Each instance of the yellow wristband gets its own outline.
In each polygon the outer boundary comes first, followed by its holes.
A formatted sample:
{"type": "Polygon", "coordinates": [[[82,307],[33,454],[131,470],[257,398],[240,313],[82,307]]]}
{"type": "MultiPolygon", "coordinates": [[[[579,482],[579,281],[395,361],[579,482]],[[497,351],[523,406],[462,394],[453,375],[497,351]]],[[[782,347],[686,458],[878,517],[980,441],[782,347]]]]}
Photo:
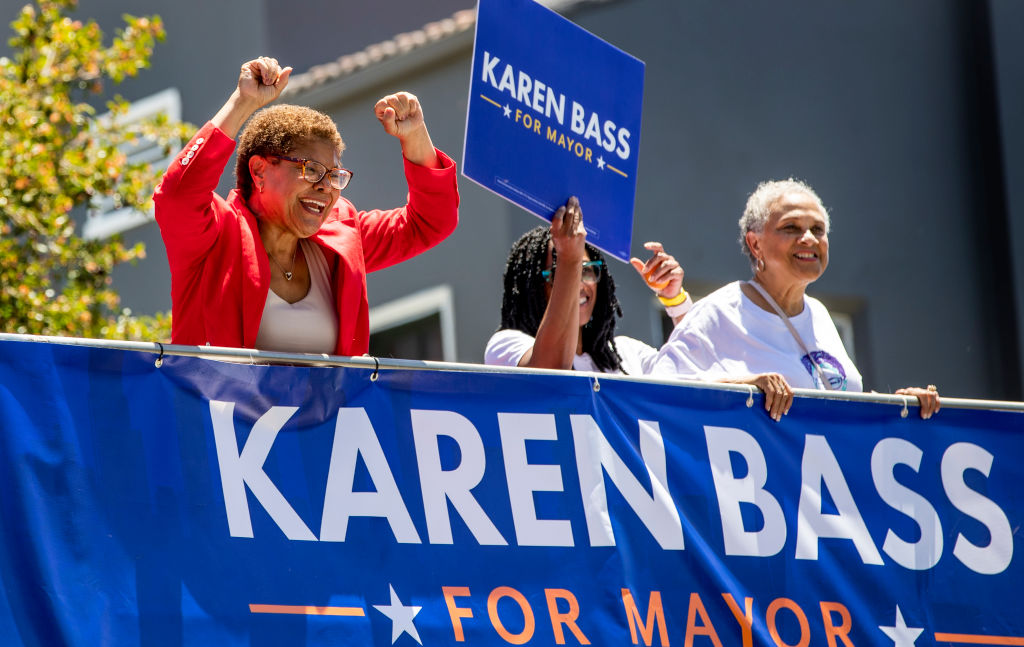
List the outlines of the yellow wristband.
{"type": "Polygon", "coordinates": [[[686,301],[689,297],[685,290],[681,289],[679,293],[676,297],[670,299],[659,296],[657,297],[664,307],[670,307],[679,305],[686,301]]]}

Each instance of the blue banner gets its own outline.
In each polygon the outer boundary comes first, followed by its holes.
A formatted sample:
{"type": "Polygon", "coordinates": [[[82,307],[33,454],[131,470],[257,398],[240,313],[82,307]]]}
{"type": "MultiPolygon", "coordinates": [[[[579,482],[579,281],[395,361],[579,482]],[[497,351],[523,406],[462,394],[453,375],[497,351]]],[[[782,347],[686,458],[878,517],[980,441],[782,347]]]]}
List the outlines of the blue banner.
{"type": "Polygon", "coordinates": [[[580,199],[589,242],[623,261],[629,260],[642,112],[644,64],[532,0],[479,0],[462,169],[466,177],[547,221],[572,194],[580,199]]]}
{"type": "Polygon", "coordinates": [[[431,371],[382,371],[374,381],[369,370],[248,365],[173,356],[156,367],[153,354],[6,340],[0,343],[0,644],[7,645],[635,645],[1024,645],[1024,616],[1017,592],[1024,577],[1018,534],[1024,515],[1024,436],[1019,412],[945,409],[926,422],[891,405],[799,398],[780,424],[767,418],[760,397],[710,388],[647,384],[602,377],[431,371]]]}

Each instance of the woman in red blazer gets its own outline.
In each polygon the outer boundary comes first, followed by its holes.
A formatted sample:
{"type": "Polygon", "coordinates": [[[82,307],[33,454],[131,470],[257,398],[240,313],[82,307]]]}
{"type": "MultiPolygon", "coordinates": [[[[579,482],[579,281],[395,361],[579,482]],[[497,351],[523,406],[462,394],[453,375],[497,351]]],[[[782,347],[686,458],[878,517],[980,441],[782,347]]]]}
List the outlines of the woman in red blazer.
{"type": "Polygon", "coordinates": [[[172,339],[173,343],[253,348],[280,351],[359,355],[367,352],[369,333],[366,273],[404,261],[443,241],[456,227],[459,200],[454,162],[432,144],[417,97],[403,91],[378,100],[374,110],[385,131],[400,140],[409,190],[408,204],[398,209],[358,211],[340,194],[353,175],[340,165],[344,144],[331,118],[307,107],[281,105],[258,110],[278,97],[287,84],[292,68],[281,68],[275,59],[262,57],[243,64],[235,91],[214,117],[200,129],[174,161],[155,192],[156,217],[167,249],[172,278],[172,339]],[[236,169],[237,187],[224,199],[214,191],[236,144],[234,140],[239,131],[236,169]]]}

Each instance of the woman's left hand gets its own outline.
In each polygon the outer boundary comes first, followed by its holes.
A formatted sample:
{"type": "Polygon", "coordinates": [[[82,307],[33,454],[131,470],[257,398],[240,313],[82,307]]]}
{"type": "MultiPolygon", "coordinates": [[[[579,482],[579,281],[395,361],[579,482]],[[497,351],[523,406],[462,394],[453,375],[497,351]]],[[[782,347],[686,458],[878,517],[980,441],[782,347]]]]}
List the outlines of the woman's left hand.
{"type": "Polygon", "coordinates": [[[630,259],[631,264],[641,276],[647,285],[660,297],[670,299],[677,297],[681,293],[684,274],[683,269],[673,256],[666,253],[660,242],[647,242],[643,246],[654,254],[646,263],[635,257],[630,259]]]}
{"type": "Polygon", "coordinates": [[[913,387],[902,388],[894,392],[895,394],[913,396],[917,397],[920,407],[920,415],[922,419],[928,419],[940,410],[940,399],[937,387],[930,384],[927,388],[913,387]]]}
{"type": "Polygon", "coordinates": [[[374,110],[376,116],[384,128],[385,132],[402,140],[413,134],[419,129],[425,129],[425,123],[423,113],[418,98],[413,94],[406,92],[398,92],[381,98],[376,104],[374,110]]]}
{"type": "Polygon", "coordinates": [[[440,162],[437,157],[433,144],[426,127],[423,112],[418,98],[409,92],[398,92],[381,98],[375,105],[374,112],[386,132],[400,140],[402,145],[403,154],[411,163],[432,168],[440,168],[440,162]]]}

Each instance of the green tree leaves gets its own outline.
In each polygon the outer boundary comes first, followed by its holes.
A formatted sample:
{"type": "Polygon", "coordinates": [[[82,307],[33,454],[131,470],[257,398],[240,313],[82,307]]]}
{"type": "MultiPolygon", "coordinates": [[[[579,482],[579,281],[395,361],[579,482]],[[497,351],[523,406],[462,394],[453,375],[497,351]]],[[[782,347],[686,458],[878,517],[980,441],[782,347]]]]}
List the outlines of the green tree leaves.
{"type": "Polygon", "coordinates": [[[164,169],[129,162],[124,150],[143,139],[155,141],[170,155],[171,147],[188,138],[186,125],[169,123],[165,116],[134,124],[123,119],[129,105],[118,97],[108,103],[109,118],[99,119],[85,98],[103,91],[105,82],[117,83],[147,67],[156,42],[165,38],[160,18],[124,16],[125,25],[106,46],[99,26],[93,20],[84,23],[64,15],[75,7],[75,0],[41,0],[24,8],[12,23],[12,58],[0,58],[0,331],[20,333],[157,340],[169,337],[169,315],[139,318],[119,309],[119,298],[111,287],[111,272],[116,265],[145,257],[142,244],[127,248],[118,237],[89,241],[76,234],[74,215],[82,215],[94,199],[106,196],[116,205],[149,210],[154,184],[164,169]]]}

